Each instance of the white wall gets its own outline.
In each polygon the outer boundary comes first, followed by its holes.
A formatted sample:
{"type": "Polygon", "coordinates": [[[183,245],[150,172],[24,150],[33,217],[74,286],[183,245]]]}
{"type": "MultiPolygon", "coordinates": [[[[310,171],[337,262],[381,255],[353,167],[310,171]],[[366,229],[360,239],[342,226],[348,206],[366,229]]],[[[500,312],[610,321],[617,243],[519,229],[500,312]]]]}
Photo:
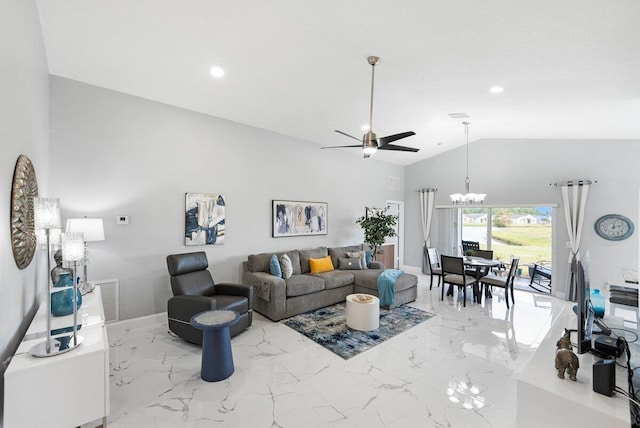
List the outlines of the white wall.
{"type": "MultiPolygon", "coordinates": [[[[640,141],[575,140],[482,140],[469,145],[471,191],[487,193],[486,204],[537,204],[558,203],[559,207],[554,221],[556,229],[553,290],[564,296],[569,251],[566,247],[568,236],[564,220],[560,191],[548,184],[569,179],[590,179],[599,181],[590,188],[581,247],[590,252],[592,288],[603,286],[605,281],[622,282],[621,268],[637,268],[638,251],[638,191],[640,184],[640,169],[637,164],[640,157],[640,141]],[[637,228],[635,234],[625,241],[615,242],[606,241],[596,235],[593,226],[597,218],[608,213],[622,214],[631,219],[637,228]]],[[[425,187],[437,187],[436,204],[449,204],[448,194],[464,191],[465,163],[465,148],[460,148],[406,167],[406,225],[411,230],[420,230],[420,204],[416,190],[425,187]]],[[[406,233],[405,262],[411,266],[421,266],[422,246],[421,233],[406,233]]],[[[437,232],[432,231],[431,237],[437,236],[437,232]]]]}
{"type": "Polygon", "coordinates": [[[48,142],[48,83],[47,66],[38,14],[33,0],[9,0],[2,2],[2,11],[0,15],[0,27],[3,33],[0,42],[0,142],[2,154],[0,158],[0,244],[3,248],[0,252],[0,356],[5,358],[10,341],[16,340],[17,330],[28,312],[36,302],[39,293],[44,287],[44,281],[39,288],[36,276],[38,269],[36,259],[24,270],[18,269],[13,257],[10,232],[11,190],[15,164],[19,155],[26,154],[34,164],[41,196],[46,195],[48,170],[47,148],[48,142]]]}
{"type": "Polygon", "coordinates": [[[364,214],[364,206],[384,206],[385,200],[402,200],[403,191],[388,190],[388,176],[395,176],[404,181],[404,168],[340,151],[322,150],[316,145],[259,129],[61,78],[51,77],[51,191],[60,198],[64,217],[75,216],[102,217],[105,221],[106,241],[90,243],[89,277],[93,279],[120,278],[121,317],[125,319],[165,311],[167,299],[171,296],[165,258],[168,254],[203,250],[207,252],[214,279],[219,282],[240,280],[241,264],[248,254],[322,245],[330,246],[362,242],[362,232],[353,220],[364,214]],[[184,196],[186,192],[220,193],[226,196],[226,235],[224,245],[184,247],[184,196]],[[327,201],[329,215],[327,236],[271,238],[271,199],[327,201]],[[115,217],[122,214],[130,216],[130,226],[116,226],[115,217]]]}

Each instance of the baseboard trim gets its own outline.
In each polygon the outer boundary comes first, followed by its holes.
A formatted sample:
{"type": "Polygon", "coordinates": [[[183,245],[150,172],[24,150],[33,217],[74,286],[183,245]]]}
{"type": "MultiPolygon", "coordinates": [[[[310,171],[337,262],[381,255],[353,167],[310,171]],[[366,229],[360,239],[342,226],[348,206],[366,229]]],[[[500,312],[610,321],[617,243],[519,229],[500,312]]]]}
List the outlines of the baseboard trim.
{"type": "Polygon", "coordinates": [[[121,332],[132,329],[147,326],[151,324],[155,324],[166,323],[168,319],[166,311],[164,312],[141,317],[114,322],[107,325],[107,329],[108,333],[114,333],[121,332]]]}

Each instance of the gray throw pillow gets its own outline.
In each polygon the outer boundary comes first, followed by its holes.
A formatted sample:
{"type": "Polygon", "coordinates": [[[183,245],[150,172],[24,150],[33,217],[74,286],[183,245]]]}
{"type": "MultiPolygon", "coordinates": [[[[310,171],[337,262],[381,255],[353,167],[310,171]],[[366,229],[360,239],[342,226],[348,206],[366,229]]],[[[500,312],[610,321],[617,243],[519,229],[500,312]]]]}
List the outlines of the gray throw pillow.
{"type": "Polygon", "coordinates": [[[358,251],[356,252],[346,252],[347,257],[352,258],[359,258],[361,259],[361,263],[362,269],[367,269],[366,256],[365,251],[358,251]]]}
{"type": "Polygon", "coordinates": [[[339,269],[344,270],[360,270],[364,269],[362,267],[361,258],[356,258],[342,257],[340,258],[339,259],[339,269]]]}
{"type": "Polygon", "coordinates": [[[282,274],[282,278],[287,279],[291,278],[291,277],[293,273],[293,269],[291,260],[287,254],[286,253],[280,258],[280,262],[282,274]]]}

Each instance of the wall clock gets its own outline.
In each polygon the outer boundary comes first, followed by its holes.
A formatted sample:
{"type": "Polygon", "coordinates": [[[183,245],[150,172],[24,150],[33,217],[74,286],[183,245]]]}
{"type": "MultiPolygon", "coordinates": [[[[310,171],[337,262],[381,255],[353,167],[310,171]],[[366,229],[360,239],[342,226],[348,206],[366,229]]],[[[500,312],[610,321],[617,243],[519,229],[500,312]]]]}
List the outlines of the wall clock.
{"type": "Polygon", "coordinates": [[[620,241],[628,238],[633,234],[634,228],[633,222],[631,220],[624,216],[616,214],[609,214],[601,217],[595,222],[594,227],[597,234],[602,238],[613,241],[620,241]]]}

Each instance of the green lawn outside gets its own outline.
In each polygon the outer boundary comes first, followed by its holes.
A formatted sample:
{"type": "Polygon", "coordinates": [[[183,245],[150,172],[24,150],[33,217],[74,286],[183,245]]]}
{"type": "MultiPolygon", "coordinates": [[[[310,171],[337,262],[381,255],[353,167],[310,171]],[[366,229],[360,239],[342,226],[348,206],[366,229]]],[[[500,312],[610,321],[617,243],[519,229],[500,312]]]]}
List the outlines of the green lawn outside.
{"type": "MultiPolygon", "coordinates": [[[[493,227],[492,231],[494,258],[509,261],[512,255],[520,258],[520,264],[523,268],[523,275],[528,275],[527,269],[524,269],[525,265],[531,265],[537,262],[544,261],[551,264],[552,238],[552,229],[551,225],[519,225],[500,228],[493,227]]],[[[486,227],[486,225],[468,224],[464,224],[464,227],[486,227]]]]}

